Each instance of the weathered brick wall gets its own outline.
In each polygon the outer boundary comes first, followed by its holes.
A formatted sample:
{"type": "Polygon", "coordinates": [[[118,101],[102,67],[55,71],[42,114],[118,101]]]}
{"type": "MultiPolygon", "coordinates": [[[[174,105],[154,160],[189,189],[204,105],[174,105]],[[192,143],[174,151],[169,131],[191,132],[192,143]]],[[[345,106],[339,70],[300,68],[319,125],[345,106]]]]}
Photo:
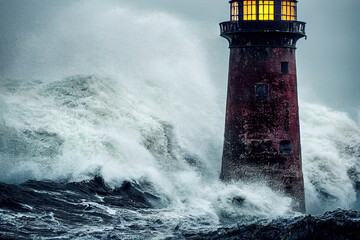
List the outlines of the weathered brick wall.
{"type": "Polygon", "coordinates": [[[294,208],[301,211],[305,211],[303,176],[302,171],[298,104],[295,49],[289,48],[249,47],[247,48],[231,48],[226,116],[225,138],[221,179],[226,181],[239,179],[252,181],[260,179],[268,180],[272,187],[283,191],[295,199],[294,208]]]}

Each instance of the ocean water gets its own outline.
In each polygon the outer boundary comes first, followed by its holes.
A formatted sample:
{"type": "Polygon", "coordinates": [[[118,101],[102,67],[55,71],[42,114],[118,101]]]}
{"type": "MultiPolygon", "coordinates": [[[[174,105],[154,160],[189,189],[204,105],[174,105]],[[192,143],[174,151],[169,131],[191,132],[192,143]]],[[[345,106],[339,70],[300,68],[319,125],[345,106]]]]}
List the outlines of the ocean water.
{"type": "Polygon", "coordinates": [[[155,12],[145,14],[123,6],[94,2],[84,5],[80,1],[59,12],[36,33],[26,33],[19,42],[12,66],[0,75],[0,238],[5,239],[232,239],[237,235],[249,240],[255,236],[259,239],[273,238],[300,239],[324,232],[336,235],[336,229],[348,229],[348,238],[358,236],[360,216],[355,210],[360,210],[360,125],[346,114],[327,107],[300,100],[303,161],[307,213],[320,216],[312,217],[293,212],[290,207],[292,201],[280,192],[273,191],[262,181],[249,184],[238,182],[225,184],[219,181],[224,125],[223,92],[214,84],[202,39],[197,37],[191,25],[165,13],[155,12]]]}

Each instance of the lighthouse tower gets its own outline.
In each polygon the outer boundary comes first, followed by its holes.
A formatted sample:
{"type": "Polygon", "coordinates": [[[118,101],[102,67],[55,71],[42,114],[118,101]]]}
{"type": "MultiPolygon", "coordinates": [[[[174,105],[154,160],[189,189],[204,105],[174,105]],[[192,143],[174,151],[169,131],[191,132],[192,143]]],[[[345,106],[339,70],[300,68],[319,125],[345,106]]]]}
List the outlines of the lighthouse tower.
{"type": "Polygon", "coordinates": [[[293,0],[283,1],[279,0],[269,1],[244,1],[235,0],[230,1],[231,9],[230,21],[221,23],[221,36],[229,40],[230,50],[230,56],[224,145],[221,174],[220,178],[225,181],[237,180],[248,181],[266,180],[272,188],[283,192],[293,199],[293,208],[298,211],[305,212],[304,184],[302,170],[297,87],[296,64],[295,52],[297,40],[305,36],[305,23],[297,21],[297,1],[293,0]]]}

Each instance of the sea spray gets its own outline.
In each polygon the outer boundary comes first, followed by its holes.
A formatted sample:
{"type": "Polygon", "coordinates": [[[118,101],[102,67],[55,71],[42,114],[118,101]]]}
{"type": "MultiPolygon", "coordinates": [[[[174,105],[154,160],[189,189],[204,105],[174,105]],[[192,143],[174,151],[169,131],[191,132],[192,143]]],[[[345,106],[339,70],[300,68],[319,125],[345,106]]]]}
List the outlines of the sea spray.
{"type": "Polygon", "coordinates": [[[305,180],[307,207],[309,212],[319,213],[336,208],[354,208],[356,204],[359,200],[356,196],[356,191],[358,187],[360,168],[359,169],[360,155],[360,129],[359,125],[348,117],[348,115],[317,104],[301,103],[302,142],[303,162],[305,180]]]}

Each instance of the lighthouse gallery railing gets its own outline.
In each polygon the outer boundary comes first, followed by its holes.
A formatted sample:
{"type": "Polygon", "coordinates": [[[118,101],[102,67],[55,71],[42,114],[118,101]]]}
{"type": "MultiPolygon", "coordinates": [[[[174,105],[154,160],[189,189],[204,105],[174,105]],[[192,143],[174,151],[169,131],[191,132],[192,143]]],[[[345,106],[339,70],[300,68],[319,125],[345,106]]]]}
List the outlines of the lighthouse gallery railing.
{"type": "Polygon", "coordinates": [[[282,32],[298,34],[305,36],[305,27],[306,23],[297,21],[229,21],[220,23],[221,35],[234,33],[247,32],[282,32]]]}

